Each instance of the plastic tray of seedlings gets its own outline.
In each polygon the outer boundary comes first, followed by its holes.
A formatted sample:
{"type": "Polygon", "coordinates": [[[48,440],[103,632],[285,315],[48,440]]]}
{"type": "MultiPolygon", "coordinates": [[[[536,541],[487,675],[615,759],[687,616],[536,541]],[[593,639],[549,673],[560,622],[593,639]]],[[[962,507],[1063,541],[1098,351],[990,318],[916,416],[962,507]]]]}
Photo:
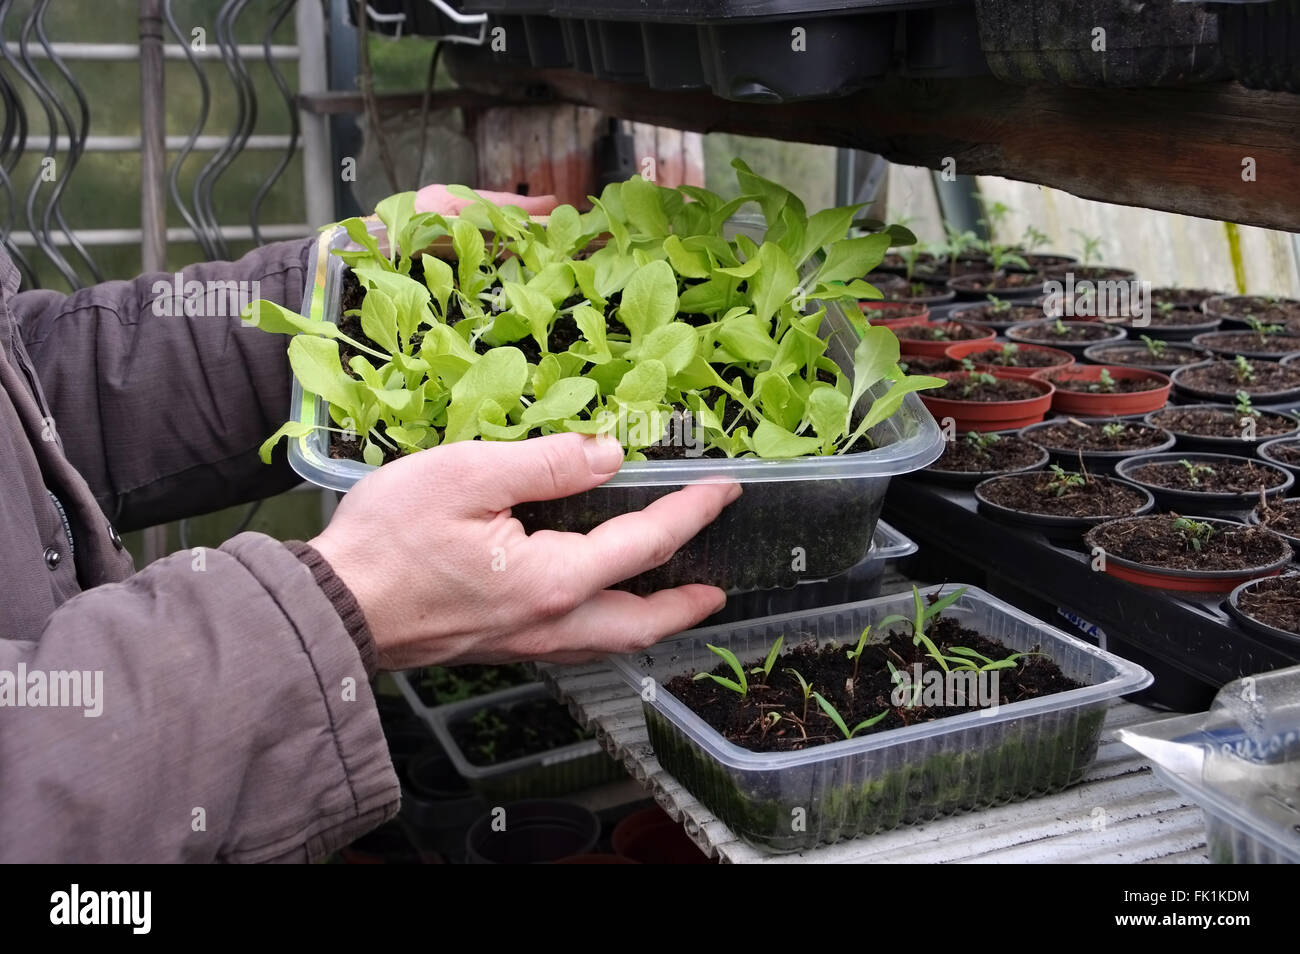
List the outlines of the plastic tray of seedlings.
{"type": "Polygon", "coordinates": [[[483,724],[483,731],[506,731],[513,724],[517,729],[542,726],[551,715],[542,716],[542,707],[554,709],[556,720],[569,715],[540,682],[520,685],[468,699],[431,708],[425,705],[405,672],[392,675],[414,712],[427,723],[459,773],[475,791],[487,799],[506,800],[549,797],[567,794],[624,777],[623,768],[605,752],[598,740],[586,736],[576,722],[572,723],[573,739],[545,750],[493,762],[473,759],[462,743],[464,726],[476,720],[483,724]]]}
{"type": "Polygon", "coordinates": [[[1300,666],[1234,680],[1221,689],[1208,712],[1152,722],[1120,730],[1119,739],[1150,759],[1157,779],[1197,803],[1205,814],[1209,858],[1213,863],[1300,863],[1300,666]]]}
{"type": "MultiPolygon", "coordinates": [[[[613,478],[592,491],[556,501],[521,505],[512,512],[527,528],[585,532],[617,514],[640,510],[663,495],[695,482],[736,481],[745,491],[709,526],[660,567],[629,580],[628,588],[642,593],[687,583],[711,583],[731,593],[794,585],[804,579],[823,580],[851,570],[867,556],[890,478],[926,466],[941,454],[944,440],[934,419],[911,392],[896,412],[867,432],[872,449],[848,453],[780,459],[694,457],[626,462],[613,478]]],[[[288,461],[297,473],[318,486],[344,492],[375,468],[365,462],[331,455],[330,403],[304,388],[295,375],[289,417],[299,425],[316,425],[315,431],[289,441],[288,461]]],[[[301,315],[337,324],[342,319],[346,264],[332,251],[358,248],[341,226],[321,234],[315,281],[307,287],[301,315]]],[[[821,334],[830,338],[825,355],[851,377],[857,331],[842,307],[829,302],[821,334]]],[[[887,381],[866,391],[859,409],[885,393],[887,381]]],[[[382,237],[382,223],[373,222],[370,233],[382,237]]]]}
{"type": "MultiPolygon", "coordinates": [[[[763,663],[779,638],[787,645],[856,646],[865,627],[897,613],[911,620],[915,603],[913,593],[688,632],[642,653],[612,660],[626,681],[642,698],[649,736],[659,763],[746,842],[769,850],[785,852],[1060,790],[1079,780],[1095,755],[1108,701],[1146,686],[1152,678],[1144,669],[1070,636],[977,589],[967,588],[941,614],[1018,653],[1045,653],[1078,688],[791,751],[755,752],[730,741],[667,690],[673,679],[712,671],[720,660],[709,645],[730,651],[744,667],[763,663]]],[[[953,595],[962,588],[950,585],[928,591],[918,599],[953,595]]]]}

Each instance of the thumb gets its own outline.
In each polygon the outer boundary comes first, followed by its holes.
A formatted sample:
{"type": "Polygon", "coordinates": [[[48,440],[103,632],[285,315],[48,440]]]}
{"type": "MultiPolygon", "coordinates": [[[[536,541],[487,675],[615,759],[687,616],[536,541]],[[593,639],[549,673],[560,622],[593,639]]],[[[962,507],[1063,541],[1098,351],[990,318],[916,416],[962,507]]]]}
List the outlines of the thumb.
{"type": "Polygon", "coordinates": [[[437,447],[412,456],[428,464],[436,464],[438,484],[457,488],[457,497],[471,510],[497,512],[524,502],[551,500],[578,494],[602,484],[617,472],[624,460],[624,448],[611,435],[589,436],[566,433],[513,442],[463,441],[437,447]]]}

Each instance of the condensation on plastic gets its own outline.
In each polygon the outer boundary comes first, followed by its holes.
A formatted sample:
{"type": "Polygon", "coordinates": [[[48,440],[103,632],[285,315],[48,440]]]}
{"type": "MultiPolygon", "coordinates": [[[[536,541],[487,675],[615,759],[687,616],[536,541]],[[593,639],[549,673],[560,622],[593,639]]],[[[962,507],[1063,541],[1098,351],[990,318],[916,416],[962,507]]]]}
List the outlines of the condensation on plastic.
{"type": "Polygon", "coordinates": [[[1158,780],[1197,803],[1205,815],[1210,861],[1218,863],[1300,863],[1300,670],[1299,666],[1234,680],[1221,688],[1208,712],[1163,719],[1121,730],[1118,738],[1151,760],[1158,780]]]}
{"type": "MultiPolygon", "coordinates": [[[[691,631],[640,654],[612,660],[619,672],[641,699],[655,756],[666,769],[747,843],[773,851],[791,851],[1063,789],[1079,779],[1095,755],[1108,701],[1151,684],[1147,670],[1070,636],[971,586],[945,614],[1016,651],[1043,650],[1082,688],[977,712],[968,713],[794,752],[754,753],[730,742],[661,687],[677,675],[711,670],[718,661],[706,644],[729,648],[744,663],[763,657],[779,635],[790,645],[806,641],[846,644],[857,639],[865,625],[894,613],[911,614],[910,592],[825,609],[691,631]]],[[[960,587],[948,585],[925,592],[949,593],[960,587]]]]}
{"type": "Polygon", "coordinates": [[[391,674],[416,715],[428,724],[457,771],[475,791],[487,798],[507,800],[558,796],[581,790],[623,777],[622,767],[607,755],[596,739],[582,740],[554,749],[487,766],[470,764],[451,732],[451,725],[469,719],[475,712],[487,709],[508,710],[517,704],[552,698],[542,683],[518,685],[469,699],[430,708],[424,704],[404,672],[391,674]]]}

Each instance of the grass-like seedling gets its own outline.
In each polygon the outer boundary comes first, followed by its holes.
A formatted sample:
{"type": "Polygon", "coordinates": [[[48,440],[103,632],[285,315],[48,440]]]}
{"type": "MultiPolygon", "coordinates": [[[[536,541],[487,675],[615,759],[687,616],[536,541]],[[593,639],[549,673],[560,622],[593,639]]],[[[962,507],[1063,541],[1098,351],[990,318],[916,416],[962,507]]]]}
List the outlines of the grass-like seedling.
{"type": "Polygon", "coordinates": [[[1211,465],[1205,464],[1195,463],[1187,459],[1181,459],[1177,462],[1182,465],[1187,472],[1189,481],[1192,486],[1200,486],[1203,478],[1213,475],[1216,471],[1211,465]]]}
{"type": "Polygon", "coordinates": [[[846,740],[851,739],[858,733],[875,725],[888,716],[890,710],[886,710],[849,728],[835,706],[819,693],[814,692],[813,696],[822,710],[843,735],[846,740]]]}
{"type": "Polygon", "coordinates": [[[1173,524],[1177,534],[1183,541],[1185,546],[1198,553],[1202,550],[1203,546],[1217,533],[1217,528],[1208,522],[1198,521],[1185,517],[1177,517],[1173,524]]]}
{"type": "Polygon", "coordinates": [[[793,668],[787,668],[782,670],[796,679],[801,689],[803,700],[803,710],[801,720],[803,723],[807,723],[809,703],[813,693],[813,689],[800,672],[793,668]]]}
{"type": "Polygon", "coordinates": [[[728,649],[710,644],[706,644],[708,649],[724,660],[735,675],[735,680],[705,672],[695,674],[693,679],[697,681],[704,679],[709,679],[721,686],[738,694],[743,698],[748,696],[749,686],[747,677],[744,668],[734,653],[728,649]]]}
{"type": "Polygon", "coordinates": [[[750,671],[752,675],[762,675],[765,683],[779,655],[783,645],[784,637],[780,636],[772,646],[762,666],[755,667],[750,671]]]}

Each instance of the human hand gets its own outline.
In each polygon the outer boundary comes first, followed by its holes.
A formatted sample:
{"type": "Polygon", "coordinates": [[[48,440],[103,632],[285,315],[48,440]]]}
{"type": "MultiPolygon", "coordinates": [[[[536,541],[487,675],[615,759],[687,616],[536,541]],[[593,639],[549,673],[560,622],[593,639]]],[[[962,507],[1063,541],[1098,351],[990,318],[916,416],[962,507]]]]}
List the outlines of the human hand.
{"type": "MultiPolygon", "coordinates": [[[[417,193],[415,201],[415,211],[420,212],[433,212],[445,215],[452,215],[461,211],[470,201],[452,195],[444,184],[431,184],[420,189],[417,193]]],[[[554,195],[526,196],[511,193],[480,190],[475,190],[478,195],[498,205],[517,205],[530,215],[547,215],[560,204],[554,195]]]]}
{"type": "Polygon", "coordinates": [[[358,599],[377,646],[381,669],[401,669],[430,665],[538,660],[575,663],[613,653],[632,653],[693,625],[725,605],[725,593],[716,587],[692,583],[642,597],[607,587],[663,563],[742,493],[739,483],[696,484],[659,498],[643,510],[614,517],[586,534],[541,531],[528,535],[509,508],[521,502],[557,499],[594,488],[609,479],[623,462],[623,449],[614,438],[562,434],[515,442],[465,441],[432,448],[392,462],[364,478],[346,495],[326,529],[311,542],[358,599]]]}

